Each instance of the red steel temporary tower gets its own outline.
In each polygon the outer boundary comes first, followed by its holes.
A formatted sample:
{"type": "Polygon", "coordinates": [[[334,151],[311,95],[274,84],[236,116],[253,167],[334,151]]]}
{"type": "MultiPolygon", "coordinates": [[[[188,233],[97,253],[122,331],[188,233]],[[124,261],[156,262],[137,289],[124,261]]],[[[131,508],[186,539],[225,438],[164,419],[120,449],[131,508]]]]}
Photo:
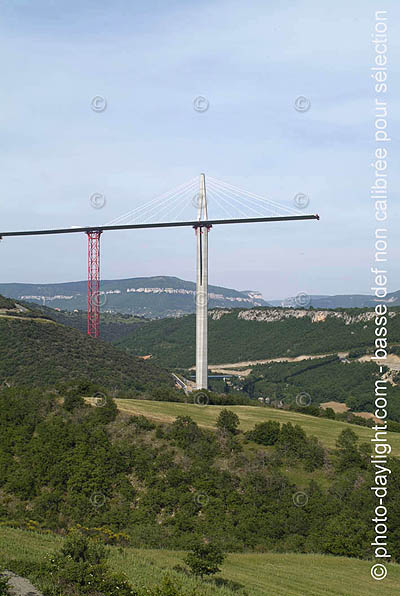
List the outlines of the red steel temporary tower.
{"type": "Polygon", "coordinates": [[[86,231],[88,238],[88,335],[97,338],[99,331],[99,316],[100,296],[99,292],[100,280],[100,242],[101,230],[86,231]]]}

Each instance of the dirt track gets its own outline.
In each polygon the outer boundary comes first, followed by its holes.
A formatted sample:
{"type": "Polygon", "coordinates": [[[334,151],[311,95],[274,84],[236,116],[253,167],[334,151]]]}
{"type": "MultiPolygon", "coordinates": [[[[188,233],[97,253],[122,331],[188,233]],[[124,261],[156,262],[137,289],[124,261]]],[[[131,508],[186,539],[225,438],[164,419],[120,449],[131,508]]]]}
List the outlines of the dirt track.
{"type": "MultiPolygon", "coordinates": [[[[235,363],[217,364],[208,366],[209,370],[215,373],[220,374],[235,375],[246,376],[250,374],[252,369],[250,368],[258,364],[264,364],[276,362],[299,362],[305,360],[311,360],[334,355],[337,353],[326,353],[328,354],[308,355],[302,355],[295,357],[280,357],[268,359],[248,361],[244,361],[235,363]]],[[[387,359],[383,363],[391,369],[394,370],[400,370],[400,357],[393,354],[389,354],[387,359]]],[[[360,362],[367,362],[371,360],[371,354],[359,357],[356,360],[360,362]]],[[[338,352],[337,356],[341,358],[345,358],[348,356],[348,352],[338,352]]],[[[195,370],[194,366],[189,370],[195,370]]]]}
{"type": "MultiPolygon", "coordinates": [[[[265,364],[275,362],[296,362],[321,358],[334,355],[331,353],[326,353],[328,354],[308,355],[302,355],[295,357],[280,357],[268,359],[248,361],[233,363],[209,365],[209,370],[220,374],[240,374],[240,376],[246,376],[251,373],[251,368],[245,368],[254,366],[258,364],[265,364]],[[239,369],[245,369],[243,370],[237,370],[239,369]]],[[[342,358],[347,356],[349,352],[338,352],[337,355],[342,358]]],[[[193,371],[196,367],[192,367],[193,371]]]]}

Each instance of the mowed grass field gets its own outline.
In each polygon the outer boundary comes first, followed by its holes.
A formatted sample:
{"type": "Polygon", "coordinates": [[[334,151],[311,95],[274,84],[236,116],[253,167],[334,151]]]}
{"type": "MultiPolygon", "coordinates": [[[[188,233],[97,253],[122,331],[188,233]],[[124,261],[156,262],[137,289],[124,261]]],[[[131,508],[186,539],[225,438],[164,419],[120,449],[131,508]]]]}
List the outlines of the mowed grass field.
{"type": "MultiPolygon", "coordinates": [[[[229,554],[222,567],[221,577],[238,583],[244,586],[249,596],[392,596],[400,591],[400,565],[388,564],[388,576],[382,581],[373,580],[370,574],[371,562],[348,558],[319,555],[287,554],[229,554]]],[[[224,587],[220,588],[207,581],[201,582],[173,571],[172,567],[177,564],[182,564],[183,552],[163,550],[141,550],[132,548],[120,549],[111,546],[110,565],[117,571],[124,572],[133,585],[157,585],[167,572],[187,589],[196,589],[196,594],[207,596],[215,594],[222,596],[231,595],[235,593],[224,587]]],[[[12,559],[38,562],[61,546],[61,538],[52,535],[10,528],[2,527],[0,533],[0,562],[8,562],[12,568],[12,559]]]]}
{"type": "MultiPolygon", "coordinates": [[[[300,425],[307,434],[317,436],[323,445],[328,448],[334,448],[336,440],[343,429],[350,428],[359,436],[361,442],[369,442],[375,431],[368,428],[337,421],[267,407],[247,406],[224,406],[200,405],[169,402],[161,402],[146,400],[116,399],[116,403],[121,411],[133,414],[141,414],[156,421],[165,422],[171,422],[178,416],[188,415],[200,425],[211,428],[215,428],[217,418],[222,409],[227,408],[237,413],[240,420],[240,429],[244,431],[252,429],[255,424],[269,420],[275,420],[281,423],[289,422],[300,425]]],[[[400,433],[388,433],[388,439],[392,448],[392,455],[400,457],[400,433]]]]}

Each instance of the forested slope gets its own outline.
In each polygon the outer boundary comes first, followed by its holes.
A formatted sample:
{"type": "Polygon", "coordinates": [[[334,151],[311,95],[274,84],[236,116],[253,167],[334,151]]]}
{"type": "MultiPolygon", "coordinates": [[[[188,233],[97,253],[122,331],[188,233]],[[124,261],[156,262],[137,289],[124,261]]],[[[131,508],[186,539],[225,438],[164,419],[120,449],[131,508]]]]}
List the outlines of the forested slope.
{"type": "Polygon", "coordinates": [[[163,384],[173,385],[172,380],[167,372],[151,362],[146,362],[118,349],[111,344],[91,338],[77,330],[59,324],[49,319],[41,318],[36,311],[15,311],[15,304],[7,304],[8,308],[0,317],[0,384],[35,386],[52,386],[60,382],[76,381],[80,379],[84,379],[108,388],[142,390],[148,387],[163,384]]]}
{"type": "MultiPolygon", "coordinates": [[[[361,446],[351,428],[345,425],[333,449],[325,449],[316,438],[309,437],[298,425],[271,423],[256,436],[241,433],[233,412],[218,420],[215,430],[201,429],[189,416],[180,416],[171,424],[155,424],[143,417],[119,414],[111,399],[102,407],[87,406],[73,393],[67,394],[63,405],[54,397],[32,389],[15,389],[4,389],[0,394],[0,515],[16,524],[61,530],[79,524],[95,529],[107,526],[114,532],[126,532],[130,545],[139,547],[188,548],[195,537],[203,537],[224,545],[226,551],[312,552],[366,558],[371,556],[371,513],[375,505],[371,489],[374,472],[370,463],[369,444],[361,446]]],[[[392,511],[389,547],[395,561],[400,556],[399,545],[396,541],[400,526],[400,519],[396,501],[399,489],[398,459],[389,458],[390,476],[387,506],[392,511]]]]}
{"type": "MultiPolygon", "coordinates": [[[[374,314],[372,309],[346,309],[335,311],[324,311],[258,308],[250,310],[215,310],[209,312],[209,362],[213,364],[237,362],[286,356],[294,357],[303,354],[320,354],[338,351],[345,351],[355,348],[371,348],[375,339],[374,314]]],[[[119,341],[115,342],[118,346],[126,349],[133,354],[151,354],[162,364],[173,367],[188,367],[195,364],[195,315],[190,315],[177,319],[165,319],[150,322],[119,341]]],[[[392,343],[400,342],[400,308],[392,308],[389,321],[390,339],[392,343]]]]}

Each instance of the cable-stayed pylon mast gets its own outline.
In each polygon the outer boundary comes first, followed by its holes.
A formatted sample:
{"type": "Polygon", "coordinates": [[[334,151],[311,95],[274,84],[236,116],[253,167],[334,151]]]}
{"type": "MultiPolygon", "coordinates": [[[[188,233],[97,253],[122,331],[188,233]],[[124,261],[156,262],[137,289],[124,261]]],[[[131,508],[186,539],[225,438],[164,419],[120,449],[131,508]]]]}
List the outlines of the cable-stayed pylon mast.
{"type": "Polygon", "coordinates": [[[198,197],[198,203],[197,220],[200,224],[194,226],[196,232],[197,256],[196,295],[196,389],[207,389],[208,385],[208,276],[208,233],[211,226],[203,224],[208,220],[205,176],[202,172],[200,176],[200,191],[198,197]]]}
{"type": "Polygon", "coordinates": [[[67,228],[57,228],[0,232],[0,240],[6,237],[13,237],[85,233],[88,237],[88,334],[96,338],[99,332],[100,280],[100,235],[106,231],[192,227],[196,229],[197,257],[196,309],[196,381],[198,390],[207,388],[208,372],[207,343],[208,323],[208,232],[213,225],[299,221],[306,220],[319,220],[319,215],[303,214],[297,209],[282,205],[272,200],[208,176],[207,180],[208,194],[214,207],[221,208],[225,215],[208,219],[205,174],[200,174],[200,191],[197,196],[197,220],[179,220],[182,213],[182,202],[188,207],[188,193],[192,194],[198,183],[197,177],[160,196],[136,208],[104,225],[90,226],[74,226],[67,228]],[[179,208],[178,218],[173,219],[172,209],[179,208]],[[232,207],[240,216],[232,217],[231,212],[232,207]],[[169,221],[162,221],[163,217],[168,217],[169,221]],[[250,208],[251,216],[246,212],[250,208]]]}

